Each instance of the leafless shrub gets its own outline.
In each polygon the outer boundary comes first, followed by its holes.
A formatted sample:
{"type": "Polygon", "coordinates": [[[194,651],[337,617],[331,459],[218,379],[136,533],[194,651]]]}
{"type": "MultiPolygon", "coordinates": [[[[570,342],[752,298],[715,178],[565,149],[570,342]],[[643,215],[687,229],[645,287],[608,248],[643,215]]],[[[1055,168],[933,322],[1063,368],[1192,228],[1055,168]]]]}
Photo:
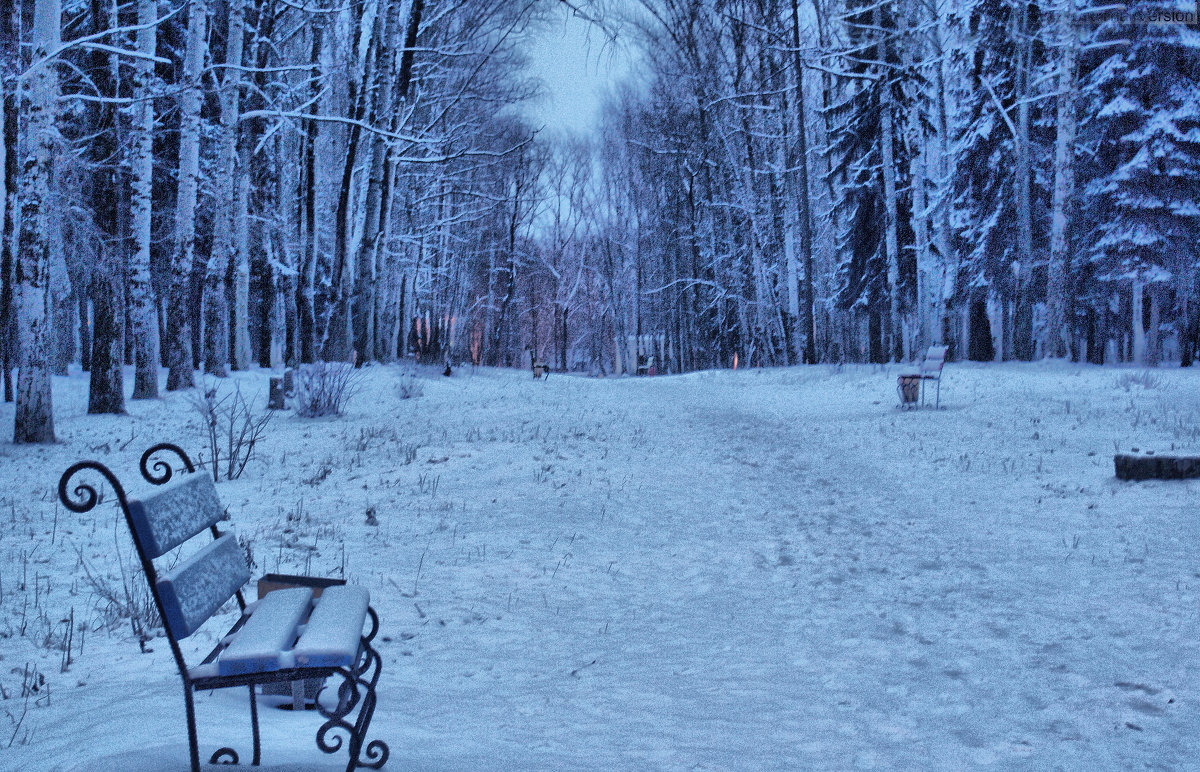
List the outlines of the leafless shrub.
{"type": "Polygon", "coordinates": [[[423,396],[423,383],[418,380],[416,374],[415,370],[410,367],[405,367],[401,372],[398,393],[402,400],[417,398],[423,396]]]}
{"type": "Polygon", "coordinates": [[[1127,392],[1131,391],[1133,386],[1138,386],[1145,390],[1157,389],[1161,384],[1161,378],[1150,370],[1144,370],[1140,372],[1132,372],[1124,373],[1118,376],[1114,384],[1116,388],[1122,389],[1127,392]]]}
{"type": "Polygon", "coordinates": [[[209,451],[209,462],[214,481],[220,480],[222,463],[226,479],[231,480],[240,477],[272,417],[272,412],[254,413],[241,391],[239,385],[235,384],[233,390],[220,395],[218,385],[213,384],[204,389],[193,392],[191,402],[194,409],[201,419],[206,432],[209,451]]]}
{"type": "Polygon", "coordinates": [[[362,380],[361,373],[348,363],[330,362],[317,362],[312,364],[301,366],[296,376],[296,413],[303,417],[320,417],[330,415],[341,415],[347,403],[355,394],[361,385],[362,380]]]}
{"type": "Polygon", "coordinates": [[[120,573],[119,577],[102,574],[95,570],[83,556],[82,551],[76,548],[84,575],[84,582],[96,600],[96,610],[106,629],[114,629],[127,620],[142,646],[153,637],[153,631],[162,627],[162,622],[147,584],[137,572],[127,570],[119,548],[116,552],[120,573]]]}

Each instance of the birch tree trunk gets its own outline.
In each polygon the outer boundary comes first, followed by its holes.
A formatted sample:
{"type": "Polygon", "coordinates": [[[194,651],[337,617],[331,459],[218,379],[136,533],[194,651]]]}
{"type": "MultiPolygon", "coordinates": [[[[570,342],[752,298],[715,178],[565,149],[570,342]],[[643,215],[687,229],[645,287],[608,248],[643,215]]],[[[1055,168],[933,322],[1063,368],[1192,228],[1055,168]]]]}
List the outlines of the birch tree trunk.
{"type": "MultiPolygon", "coordinates": [[[[900,277],[899,273],[897,196],[894,161],[894,132],[890,76],[885,67],[881,68],[878,85],[880,89],[881,155],[884,200],[886,216],[885,247],[887,254],[887,283],[889,295],[889,333],[886,355],[889,361],[898,361],[903,355],[903,330],[900,309],[900,277]]],[[[885,47],[881,41],[876,50],[876,56],[882,63],[885,55],[885,47]]],[[[877,28],[879,25],[880,13],[877,6],[875,13],[877,28]]],[[[882,30],[876,33],[882,35],[882,30]]]]}
{"type": "Polygon", "coordinates": [[[244,36],[244,0],[229,0],[226,53],[220,100],[219,156],[216,171],[212,246],[205,275],[204,292],[204,372],[220,377],[227,376],[231,344],[229,304],[227,294],[227,280],[235,255],[236,247],[234,235],[233,206],[238,171],[237,140],[240,77],[244,36]]]}
{"type": "MultiPolygon", "coordinates": [[[[387,144],[382,138],[371,135],[366,139],[371,147],[368,183],[365,199],[365,217],[357,264],[358,281],[354,309],[354,341],[361,361],[371,361],[377,358],[375,334],[379,242],[383,232],[381,199],[385,185],[387,144]]],[[[392,118],[392,86],[395,79],[396,52],[394,47],[398,17],[398,3],[394,0],[383,0],[387,8],[376,16],[378,44],[374,76],[371,123],[392,118]]]]}
{"type": "MultiPolygon", "coordinates": [[[[909,161],[909,178],[911,182],[911,209],[910,216],[914,237],[916,280],[915,304],[917,352],[930,345],[937,311],[932,290],[935,283],[927,214],[927,140],[921,108],[921,82],[909,81],[905,92],[914,105],[908,112],[908,124],[906,129],[913,151],[909,161]]],[[[915,72],[924,66],[924,50],[923,35],[913,33],[904,52],[905,63],[915,72]]],[[[919,30],[922,24],[917,3],[909,3],[907,11],[906,23],[910,30],[919,30]]]]}
{"type": "MultiPolygon", "coordinates": [[[[120,117],[113,102],[91,102],[87,106],[89,127],[93,135],[88,148],[91,165],[91,202],[94,222],[100,237],[98,267],[93,271],[90,289],[93,311],[93,341],[90,360],[88,413],[125,414],[123,361],[125,320],[124,275],[126,265],[124,232],[128,223],[127,200],[114,159],[120,156],[120,117]]],[[[88,53],[92,80],[100,94],[118,95],[118,63],[115,54],[97,49],[88,53]]],[[[103,0],[90,0],[90,33],[97,34],[118,26],[116,6],[103,0]]]]}
{"type": "Polygon", "coordinates": [[[250,240],[249,208],[250,190],[250,149],[244,141],[238,153],[233,223],[234,231],[232,305],[232,369],[242,371],[250,369],[251,350],[249,330],[250,240]]]}
{"type": "MultiPolygon", "coordinates": [[[[332,296],[322,335],[322,358],[327,361],[353,361],[355,357],[352,309],[355,274],[353,261],[358,254],[350,251],[351,223],[351,212],[354,202],[354,171],[358,162],[362,141],[362,121],[366,114],[368,85],[371,74],[371,57],[380,41],[376,39],[374,24],[361,29],[361,38],[349,56],[352,71],[349,75],[350,117],[343,165],[334,218],[335,223],[332,296]]],[[[353,28],[357,29],[362,20],[363,7],[351,4],[353,28]]]]}
{"type": "Polygon", "coordinates": [[[132,229],[136,246],[129,267],[129,292],[131,297],[135,348],[135,378],[133,398],[156,398],[158,394],[158,371],[160,354],[157,309],[150,273],[154,108],[153,96],[154,64],[151,58],[155,54],[157,12],[154,0],[138,0],[138,17],[137,50],[144,58],[137,59],[134,80],[135,114],[133,125],[132,196],[132,229]]]}
{"type": "Polygon", "coordinates": [[[1133,336],[1132,347],[1132,361],[1139,366],[1146,366],[1146,336],[1144,322],[1144,285],[1140,277],[1135,277],[1132,282],[1131,295],[1131,322],[1133,336]]]}
{"type": "MultiPolygon", "coordinates": [[[[26,124],[31,138],[29,155],[23,167],[20,243],[14,277],[19,299],[17,319],[21,349],[15,405],[14,443],[55,443],[50,372],[51,337],[49,327],[49,194],[54,169],[55,119],[58,90],[55,63],[43,61],[30,76],[26,124]]],[[[37,0],[34,8],[33,61],[42,60],[59,47],[61,26],[60,0],[37,0]]]]}
{"type": "Polygon", "coordinates": [[[178,189],[175,216],[175,246],[171,261],[170,298],[167,307],[168,371],[167,390],[191,389],[194,384],[194,357],[192,348],[190,280],[195,256],[195,222],[199,169],[200,131],[200,81],[206,50],[207,0],[189,0],[187,38],[183,75],[184,85],[180,101],[180,131],[178,189]]]}
{"type": "Polygon", "coordinates": [[[802,361],[807,364],[817,363],[815,339],[812,238],[808,164],[807,158],[808,150],[804,69],[800,49],[798,0],[792,0],[792,19],[793,51],[796,88],[795,120],[796,124],[795,173],[795,196],[797,212],[797,230],[800,266],[803,272],[800,289],[800,326],[798,331],[803,340],[803,352],[802,361]]]}
{"type": "Polygon", "coordinates": [[[1160,334],[1161,318],[1161,295],[1162,287],[1161,283],[1154,282],[1149,285],[1150,307],[1150,321],[1146,337],[1146,364],[1150,366],[1157,366],[1161,358],[1161,338],[1160,334]]]}
{"type": "Polygon", "coordinates": [[[1030,139],[1029,69],[1032,56],[1033,36],[1029,34],[1028,6],[1022,3],[1017,17],[1016,39],[1021,41],[1017,59],[1016,94],[1018,105],[1015,138],[1015,178],[1018,231],[1015,310],[1012,334],[1014,354],[1017,359],[1031,360],[1033,356],[1032,322],[1034,301],[1031,290],[1033,255],[1033,221],[1031,196],[1032,170],[1030,139]]]}
{"type": "Polygon", "coordinates": [[[317,325],[315,303],[316,270],[318,259],[319,229],[317,223],[317,150],[320,139],[320,123],[315,119],[322,90],[321,83],[324,37],[323,16],[318,16],[310,21],[311,53],[309,118],[302,142],[302,174],[299,192],[301,257],[299,264],[296,298],[298,335],[299,344],[296,364],[314,362],[317,350],[317,325]]]}
{"type": "Polygon", "coordinates": [[[1045,357],[1064,357],[1070,353],[1070,330],[1067,317],[1068,298],[1067,280],[1070,257],[1069,233],[1071,200],[1074,192],[1074,153],[1076,122],[1075,104],[1078,88],[1075,76],[1076,38],[1075,26],[1075,0],[1063,0],[1059,13],[1061,28],[1061,47],[1058,77],[1057,126],[1055,149],[1054,182],[1051,222],[1051,233],[1046,302],[1047,306],[1047,319],[1042,350],[1045,357]]]}
{"type": "MultiPolygon", "coordinates": [[[[295,134],[281,134],[276,140],[279,147],[277,181],[280,190],[277,197],[278,219],[282,223],[280,243],[280,261],[286,268],[280,280],[282,287],[282,303],[286,340],[283,354],[284,364],[289,367],[297,367],[300,363],[300,334],[297,307],[297,280],[302,237],[300,226],[300,204],[303,200],[299,186],[302,139],[295,134]]],[[[275,275],[280,275],[280,270],[274,270],[275,275]]]]}
{"type": "MultiPolygon", "coordinates": [[[[10,99],[3,76],[0,76],[0,373],[4,386],[4,402],[10,402],[13,398],[11,387],[11,365],[15,353],[11,320],[13,311],[12,260],[10,233],[9,191],[11,186],[9,159],[9,132],[6,122],[10,99]]],[[[4,14],[0,21],[0,40],[4,41],[0,54],[6,58],[12,55],[10,44],[15,50],[16,40],[9,33],[8,24],[11,14],[4,14]]]]}
{"type": "Polygon", "coordinates": [[[940,6],[934,4],[933,11],[935,15],[931,39],[936,66],[935,71],[938,127],[936,175],[936,210],[934,239],[940,259],[937,274],[938,286],[932,288],[936,310],[931,343],[938,346],[944,343],[945,330],[951,327],[949,300],[956,290],[958,273],[958,258],[953,245],[951,216],[953,152],[949,128],[945,72],[948,58],[945,51],[942,29],[943,18],[940,6]]]}

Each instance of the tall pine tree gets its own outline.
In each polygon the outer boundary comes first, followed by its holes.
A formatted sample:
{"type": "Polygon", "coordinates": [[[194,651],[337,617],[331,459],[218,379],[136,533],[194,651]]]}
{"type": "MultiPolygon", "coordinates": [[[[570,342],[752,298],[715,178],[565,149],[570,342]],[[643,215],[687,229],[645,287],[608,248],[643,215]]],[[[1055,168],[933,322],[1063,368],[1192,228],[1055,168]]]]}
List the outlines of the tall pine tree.
{"type": "Polygon", "coordinates": [[[1196,352],[1196,244],[1200,237],[1200,84],[1200,32],[1186,24],[1154,22],[1175,5],[1162,2],[1137,2],[1105,19],[1096,32],[1099,55],[1085,78],[1085,93],[1092,94],[1091,121],[1084,127],[1084,139],[1091,162],[1085,173],[1089,181],[1084,189],[1089,266],[1098,284],[1128,294],[1134,360],[1151,364],[1158,358],[1158,320],[1173,299],[1184,365],[1190,364],[1196,352]],[[1150,307],[1143,311],[1147,291],[1150,307]]]}

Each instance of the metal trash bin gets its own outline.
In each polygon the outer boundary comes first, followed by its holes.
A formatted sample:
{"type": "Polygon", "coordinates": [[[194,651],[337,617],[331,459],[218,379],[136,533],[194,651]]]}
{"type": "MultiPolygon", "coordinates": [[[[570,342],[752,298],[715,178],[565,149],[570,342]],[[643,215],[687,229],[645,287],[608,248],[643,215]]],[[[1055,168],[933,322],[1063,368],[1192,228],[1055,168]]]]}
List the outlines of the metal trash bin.
{"type": "Polygon", "coordinates": [[[906,407],[915,406],[919,400],[922,376],[918,374],[907,374],[898,376],[897,389],[902,407],[906,407]]]}

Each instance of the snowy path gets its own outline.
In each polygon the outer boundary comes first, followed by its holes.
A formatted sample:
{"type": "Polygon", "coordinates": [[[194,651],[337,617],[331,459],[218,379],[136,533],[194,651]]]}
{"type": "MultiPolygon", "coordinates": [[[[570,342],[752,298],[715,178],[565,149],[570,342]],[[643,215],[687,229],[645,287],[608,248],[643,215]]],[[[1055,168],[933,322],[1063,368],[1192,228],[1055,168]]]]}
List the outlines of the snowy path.
{"type": "MultiPolygon", "coordinates": [[[[274,427],[265,461],[220,491],[241,531],[253,535],[260,571],[333,571],[344,559],[349,576],[368,587],[384,622],[384,673],[373,731],[393,748],[387,769],[1052,769],[1187,768],[1200,751],[1198,644],[1195,483],[1118,484],[1111,476],[1112,444],[1196,442],[1200,376],[1174,370],[1156,391],[1114,388],[1114,372],[1056,366],[992,368],[955,365],[944,410],[901,413],[893,408],[892,377],[869,368],[809,369],[604,381],[556,377],[545,383],[503,372],[429,381],[421,400],[389,403],[388,371],[375,371],[368,405],[337,422],[282,421],[274,427]],[[402,445],[420,444],[416,462],[402,464],[402,445]],[[364,525],[366,507],[377,507],[379,526],[364,525]]],[[[146,657],[120,632],[89,639],[89,656],[56,681],[69,697],[33,711],[34,739],[0,754],[0,765],[128,769],[184,768],[180,690],[164,646],[146,657]],[[93,740],[74,754],[81,732],[93,740]]],[[[128,422],[151,421],[186,434],[188,417],[167,404],[139,405],[133,419],[69,417],[62,422],[68,442],[39,462],[59,469],[107,432],[128,439],[128,422]]],[[[266,769],[337,769],[311,746],[317,718],[268,711],[263,718],[266,769]]],[[[199,700],[202,745],[246,745],[243,696],[234,690],[199,700]]],[[[9,445],[0,460],[30,463],[9,445]]],[[[6,496],[26,484],[5,473],[6,496]]],[[[112,545],[101,527],[87,544],[112,545]]],[[[28,546],[10,538],[5,555],[28,546]]],[[[5,666],[30,655],[5,653],[5,666]]]]}

